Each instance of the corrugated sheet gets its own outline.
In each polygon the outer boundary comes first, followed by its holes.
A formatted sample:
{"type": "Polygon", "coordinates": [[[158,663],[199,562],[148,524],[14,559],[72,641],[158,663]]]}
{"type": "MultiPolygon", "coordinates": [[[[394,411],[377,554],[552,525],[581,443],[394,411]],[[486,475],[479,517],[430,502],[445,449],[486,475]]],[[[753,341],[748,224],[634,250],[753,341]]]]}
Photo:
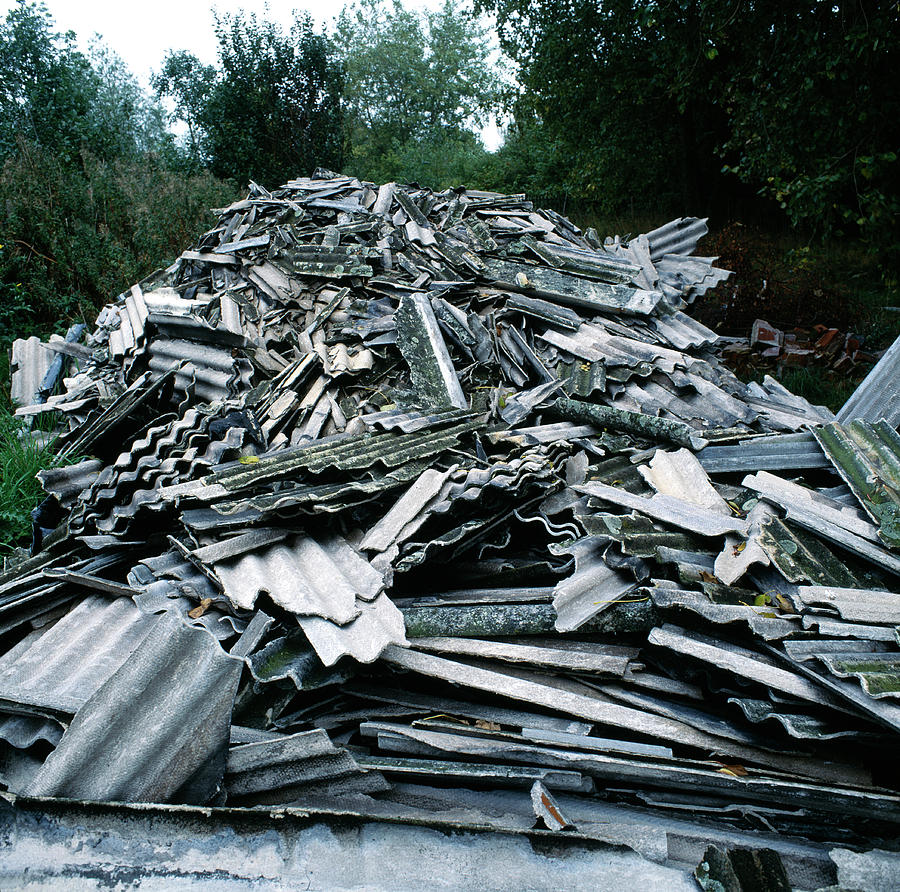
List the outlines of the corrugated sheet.
{"type": "Polygon", "coordinates": [[[713,345],[719,340],[719,336],[706,326],[680,311],[676,311],[670,315],[652,317],[652,324],[657,334],[667,341],[675,350],[681,350],[708,345],[713,345]]]}
{"type": "Polygon", "coordinates": [[[341,657],[349,656],[361,663],[370,663],[379,658],[389,646],[408,646],[403,615],[386,595],[382,594],[370,602],[357,600],[358,616],[343,627],[316,616],[298,616],[298,623],[325,666],[333,666],[341,657]]]}
{"type": "Polygon", "coordinates": [[[823,655],[820,659],[832,674],[840,678],[857,678],[863,690],[871,697],[878,699],[890,697],[895,699],[900,698],[900,654],[823,655]]]}
{"type": "Polygon", "coordinates": [[[900,593],[853,588],[842,588],[823,586],[800,586],[791,597],[798,609],[805,611],[819,609],[836,610],[844,621],[892,625],[900,625],[900,593]]]}
{"type": "Polygon", "coordinates": [[[319,729],[290,735],[269,735],[269,739],[231,746],[227,756],[225,782],[229,801],[259,804],[270,802],[285,803],[305,792],[327,793],[328,782],[346,781],[351,778],[362,779],[366,774],[346,750],[335,746],[324,731],[319,729]]]}
{"type": "Polygon", "coordinates": [[[327,469],[354,470],[368,468],[379,465],[390,468],[436,454],[453,446],[464,433],[477,429],[484,423],[479,420],[470,420],[440,431],[397,435],[392,433],[337,436],[317,443],[288,448],[263,456],[249,464],[231,464],[218,469],[209,477],[193,482],[168,487],[159,493],[163,501],[188,495],[208,502],[251,487],[259,486],[295,474],[302,469],[317,474],[327,469]]]}
{"type": "Polygon", "coordinates": [[[625,574],[607,566],[602,557],[607,543],[603,537],[589,537],[565,546],[562,552],[574,556],[574,573],[557,584],[554,590],[553,604],[557,614],[556,629],[562,633],[576,630],[612,604],[636,590],[637,582],[625,574]]]}
{"type": "Polygon", "coordinates": [[[640,650],[585,642],[557,642],[545,639],[524,643],[465,638],[444,637],[440,638],[414,638],[411,645],[414,649],[429,652],[545,667],[550,669],[563,668],[578,672],[597,673],[610,676],[623,676],[628,667],[629,662],[638,656],[640,650]]]}
{"type": "Polygon", "coordinates": [[[838,412],[835,419],[842,425],[857,419],[873,422],[883,419],[896,428],[900,423],[900,337],[898,337],[838,412]]]}
{"type": "Polygon", "coordinates": [[[638,471],[647,483],[659,493],[693,503],[714,513],[726,516],[733,516],[731,509],[710,483],[706,473],[694,454],[685,448],[674,452],[657,450],[649,462],[638,466],[638,471]]]}
{"type": "Polygon", "coordinates": [[[86,459],[81,462],[72,465],[47,469],[39,471],[36,476],[45,492],[55,496],[65,508],[70,508],[93,485],[104,465],[99,459],[86,459]]]}
{"type": "Polygon", "coordinates": [[[777,640],[792,634],[798,630],[799,623],[788,618],[784,618],[774,615],[767,616],[766,612],[751,604],[716,603],[704,593],[675,586],[665,581],[655,581],[654,587],[646,589],[655,606],[661,610],[670,611],[675,615],[693,613],[717,625],[736,623],[746,624],[755,634],[766,640],[777,640]]]}
{"type": "MultiPolygon", "coordinates": [[[[221,782],[229,739],[233,701],[244,662],[226,653],[208,632],[186,626],[180,617],[168,611],[156,622],[154,634],[146,637],[119,669],[81,708],[61,740],[25,791],[27,795],[132,802],[183,800],[203,803],[215,793],[221,782]]],[[[254,646],[267,623],[263,621],[241,638],[244,646],[254,646]]]]}
{"type": "Polygon", "coordinates": [[[422,430],[428,429],[432,430],[443,426],[478,417],[478,413],[455,409],[448,409],[434,412],[412,411],[404,411],[400,409],[390,409],[385,411],[369,413],[359,416],[367,427],[377,427],[387,430],[397,429],[405,433],[412,433],[422,430]]]}
{"type": "Polygon", "coordinates": [[[13,711],[24,710],[64,717],[75,714],[122,665],[156,626],[156,617],[145,616],[128,598],[109,599],[91,594],[79,602],[64,616],[47,629],[32,633],[0,659],[0,702],[13,711]]]}
{"type": "Polygon", "coordinates": [[[828,467],[829,463],[811,432],[775,435],[748,439],[734,445],[709,445],[698,454],[698,459],[708,473],[726,473],[763,470],[784,470],[809,469],[828,467]]]}
{"type": "Polygon", "coordinates": [[[654,230],[648,232],[645,236],[649,243],[651,260],[655,261],[660,259],[667,254],[689,255],[693,254],[700,239],[708,233],[707,218],[684,217],[672,221],[654,230]]]}
{"type": "Polygon", "coordinates": [[[846,427],[835,422],[813,432],[816,438],[835,468],[851,489],[862,507],[879,526],[878,535],[890,548],[900,548],[900,435],[886,422],[851,421],[846,427]]]}
{"type": "Polygon", "coordinates": [[[199,397],[204,400],[223,399],[237,392],[248,389],[253,368],[247,360],[233,357],[232,350],[183,340],[164,340],[157,337],[148,347],[149,369],[157,375],[175,369],[175,384],[180,390],[185,391],[192,385],[199,397]]]}
{"type": "Polygon", "coordinates": [[[25,715],[0,715],[0,740],[6,741],[12,746],[18,749],[25,750],[36,744],[43,742],[55,747],[63,733],[63,728],[60,722],[35,716],[25,715]]]}
{"type": "Polygon", "coordinates": [[[349,623],[359,615],[357,600],[372,601],[384,588],[384,578],[342,538],[335,535],[317,539],[310,536],[301,536],[242,555],[236,559],[213,562],[213,568],[232,604],[239,609],[251,610],[258,595],[265,591],[274,602],[295,615],[318,616],[341,625],[349,623]]]}
{"type": "Polygon", "coordinates": [[[684,301],[691,303],[695,298],[703,295],[729,278],[732,272],[712,266],[715,258],[709,257],[686,257],[680,254],[668,254],[653,261],[660,278],[660,287],[669,295],[670,303],[676,306],[683,305],[684,301]]]}
{"type": "Polygon", "coordinates": [[[728,532],[736,532],[746,535],[748,528],[747,521],[742,518],[711,513],[706,509],[702,509],[692,502],[658,493],[650,498],[642,497],[603,483],[589,482],[583,485],[572,487],[578,492],[624,507],[637,510],[658,521],[704,536],[718,536],[728,532]]]}
{"type": "Polygon", "coordinates": [[[649,642],[666,648],[670,650],[729,671],[745,679],[796,698],[818,704],[832,700],[827,693],[806,679],[773,665],[753,651],[730,643],[721,643],[707,636],[672,625],[665,625],[652,631],[648,637],[649,642]]]}
{"type": "Polygon", "coordinates": [[[36,335],[26,339],[17,339],[13,341],[11,352],[11,372],[10,395],[12,402],[25,406],[31,405],[39,392],[43,379],[54,359],[56,354],[40,341],[36,335]]]}

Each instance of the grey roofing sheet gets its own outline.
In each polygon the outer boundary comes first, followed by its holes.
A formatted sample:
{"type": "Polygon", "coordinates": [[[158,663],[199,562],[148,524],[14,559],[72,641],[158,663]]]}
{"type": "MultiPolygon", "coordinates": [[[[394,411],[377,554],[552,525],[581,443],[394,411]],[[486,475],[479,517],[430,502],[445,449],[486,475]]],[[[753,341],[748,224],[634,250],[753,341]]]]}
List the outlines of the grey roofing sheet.
{"type": "Polygon", "coordinates": [[[837,413],[836,420],[843,425],[857,419],[873,422],[883,419],[895,427],[900,423],[900,336],[897,338],[837,413]]]}
{"type": "Polygon", "coordinates": [[[99,459],[86,459],[78,463],[66,466],[51,468],[39,471],[36,476],[45,492],[54,495],[64,507],[71,507],[95,481],[104,465],[99,459]]]}
{"type": "Polygon", "coordinates": [[[216,470],[208,478],[168,487],[160,492],[160,499],[169,500],[188,495],[208,501],[218,499],[247,488],[254,487],[292,475],[302,470],[317,474],[327,469],[354,470],[380,465],[389,468],[434,455],[455,445],[462,435],[483,426],[481,420],[469,420],[442,430],[399,435],[391,433],[351,435],[340,435],[326,441],[284,449],[262,456],[251,464],[233,463],[216,470]]]}
{"type": "MultiPolygon", "coordinates": [[[[786,782],[776,774],[756,773],[738,779],[731,773],[721,771],[720,764],[677,760],[660,762],[624,754],[574,751],[542,746],[513,739],[492,739],[488,736],[455,734],[445,730],[408,727],[391,723],[371,723],[365,727],[368,734],[377,733],[381,742],[402,752],[443,753],[461,753],[470,758],[492,758],[509,762],[575,768],[606,783],[614,777],[618,783],[657,786],[666,775],[666,786],[676,789],[716,789],[728,796],[741,798],[761,802],[781,801],[787,805],[793,795],[807,806],[831,812],[843,811],[859,815],[866,814],[866,797],[852,787],[839,787],[834,783],[806,781],[786,782]]],[[[896,796],[887,793],[880,801],[871,800],[873,807],[889,812],[895,805],[896,796]]]]}
{"type": "Polygon", "coordinates": [[[724,645],[706,636],[674,626],[668,625],[653,630],[648,637],[649,642],[731,671],[738,675],[794,697],[816,703],[829,702],[829,695],[805,679],[771,664],[769,660],[761,659],[750,650],[732,644],[724,645]]]}
{"type": "Polygon", "coordinates": [[[342,656],[350,656],[360,663],[370,663],[379,658],[388,647],[408,645],[403,615],[384,593],[370,601],[356,600],[358,616],[342,627],[323,618],[312,616],[299,616],[298,622],[319,657],[326,666],[333,666],[342,656]]]}
{"type": "Polygon", "coordinates": [[[719,335],[698,321],[680,311],[676,311],[670,315],[660,315],[652,318],[652,324],[657,334],[667,341],[674,349],[681,350],[707,345],[714,345],[719,339],[719,335]]]}
{"type": "Polygon", "coordinates": [[[468,409],[468,401],[461,387],[428,296],[424,294],[404,296],[395,315],[399,348],[410,369],[412,382],[427,404],[437,408],[453,406],[459,409],[468,409]]]}
{"type": "Polygon", "coordinates": [[[232,605],[245,610],[252,609],[258,595],[264,591],[281,607],[298,616],[319,616],[342,625],[349,623],[358,616],[357,598],[372,601],[384,587],[384,578],[342,538],[335,535],[327,537],[297,536],[286,542],[263,546],[260,550],[243,554],[234,559],[215,562],[213,569],[232,605]]]}
{"type": "Polygon", "coordinates": [[[652,260],[657,260],[668,254],[690,255],[695,251],[699,240],[708,233],[707,219],[684,217],[672,221],[645,234],[649,243],[652,260]]]}
{"type": "Polygon", "coordinates": [[[793,507],[804,509],[820,517],[823,522],[845,529],[859,536],[873,541],[877,541],[877,530],[857,507],[844,504],[814,490],[764,471],[754,475],[749,475],[742,480],[742,485],[757,492],[775,505],[786,509],[789,518],[793,507]]]}
{"type": "MultiPolygon", "coordinates": [[[[167,611],[159,620],[154,630],[79,711],[59,743],[25,791],[29,795],[121,801],[167,801],[178,798],[202,803],[213,795],[221,782],[229,738],[233,700],[244,663],[224,652],[217,641],[205,631],[186,626],[179,616],[167,611]]],[[[263,620],[242,638],[243,646],[252,646],[267,624],[263,620]]]]}
{"type": "Polygon", "coordinates": [[[326,781],[364,774],[347,750],[335,746],[324,731],[319,729],[290,735],[270,735],[269,739],[233,745],[229,749],[226,764],[225,784],[230,800],[246,800],[250,798],[257,803],[269,801],[286,801],[305,787],[326,781]]]}
{"type": "Polygon", "coordinates": [[[845,620],[851,622],[900,625],[900,593],[854,588],[843,588],[824,586],[799,586],[791,597],[800,609],[822,607],[833,609],[845,620]]]}
{"type": "Polygon", "coordinates": [[[55,357],[54,352],[41,342],[38,337],[33,336],[27,339],[16,339],[12,345],[10,370],[11,368],[10,398],[13,402],[24,406],[31,405],[39,392],[43,379],[55,357]]]}
{"type": "Polygon", "coordinates": [[[448,478],[454,470],[452,468],[446,471],[431,469],[424,470],[413,484],[400,496],[390,509],[375,525],[370,528],[359,545],[360,550],[384,552],[395,543],[401,542],[412,533],[405,532],[421,512],[441,493],[448,478]]]}
{"type": "Polygon", "coordinates": [[[770,471],[805,469],[827,467],[829,463],[811,432],[781,434],[749,439],[734,445],[709,445],[698,454],[698,459],[708,473],[727,473],[763,470],[770,471]]]}
{"type": "Polygon", "coordinates": [[[573,488],[578,492],[630,509],[635,509],[652,518],[702,536],[717,536],[729,532],[748,533],[748,522],[741,518],[709,513],[709,509],[704,509],[689,501],[658,493],[649,498],[638,496],[613,486],[597,482],[589,482],[573,488]]]}
{"type": "Polygon", "coordinates": [[[854,678],[858,679],[865,693],[876,699],[889,697],[896,699],[900,698],[900,654],[894,654],[834,655],[821,656],[822,661],[833,674],[841,678],[854,678]]]}
{"type": "Polygon", "coordinates": [[[155,627],[158,618],[145,615],[127,598],[111,599],[96,595],[89,595],[77,603],[66,614],[50,627],[34,632],[0,658],[0,700],[13,710],[29,710],[66,717],[73,714],[114,674],[155,627]]]}
{"type": "Polygon", "coordinates": [[[634,654],[617,652],[617,647],[611,652],[602,645],[587,643],[559,643],[544,641],[540,644],[511,643],[499,641],[449,637],[445,638],[416,638],[410,644],[415,650],[472,657],[564,669],[581,672],[591,672],[622,676],[634,654]]]}
{"type": "Polygon", "coordinates": [[[176,386],[185,391],[192,383],[200,397],[207,400],[226,397],[249,386],[252,368],[246,360],[234,358],[231,350],[179,339],[163,340],[157,338],[148,347],[149,367],[156,375],[174,369],[176,386]]]}
{"type": "Polygon", "coordinates": [[[56,721],[37,716],[10,714],[12,715],[0,715],[0,740],[7,742],[17,749],[25,750],[42,741],[55,747],[63,733],[63,726],[56,721]]]}
{"type": "Polygon", "coordinates": [[[747,720],[755,724],[767,722],[771,725],[777,723],[793,738],[809,740],[839,740],[843,738],[857,738],[861,736],[859,731],[840,728],[821,719],[812,714],[794,711],[786,712],[784,706],[779,706],[767,700],[744,697],[730,697],[728,702],[739,707],[747,720]]]}
{"type": "Polygon", "coordinates": [[[658,449],[648,463],[639,465],[638,470],[645,481],[661,494],[671,496],[707,509],[713,513],[731,517],[733,513],[722,496],[715,490],[696,456],[685,447],[675,452],[658,449]]]}
{"type": "Polygon", "coordinates": [[[523,701],[591,721],[652,736],[664,740],[746,756],[749,749],[743,745],[736,747],[725,739],[694,728],[680,721],[616,703],[594,691],[555,684],[539,676],[528,673],[492,670],[406,649],[391,647],[385,653],[386,661],[413,671],[509,698],[523,701]]]}
{"type": "Polygon", "coordinates": [[[661,610],[672,611],[675,615],[693,613],[718,625],[736,623],[746,624],[755,634],[767,640],[777,640],[792,634],[798,630],[800,624],[787,617],[782,618],[765,609],[752,604],[734,604],[716,603],[702,592],[681,588],[665,581],[656,581],[653,587],[646,589],[655,606],[661,610]]]}
{"type": "Polygon", "coordinates": [[[561,632],[575,631],[612,604],[636,590],[637,582],[627,574],[608,567],[602,556],[607,542],[603,537],[589,537],[573,542],[562,549],[564,553],[574,557],[574,573],[555,586],[553,604],[557,614],[556,629],[561,632]]]}
{"type": "Polygon", "coordinates": [[[855,419],[845,426],[835,422],[813,432],[834,467],[852,490],[863,508],[879,526],[879,537],[890,547],[900,550],[900,434],[886,421],[867,422],[855,419]]]}
{"type": "Polygon", "coordinates": [[[650,314],[662,298],[661,293],[620,285],[612,285],[557,272],[545,267],[491,258],[487,258],[485,264],[487,269],[486,276],[493,281],[513,291],[521,291],[529,295],[594,312],[615,311],[638,314],[650,314]]]}

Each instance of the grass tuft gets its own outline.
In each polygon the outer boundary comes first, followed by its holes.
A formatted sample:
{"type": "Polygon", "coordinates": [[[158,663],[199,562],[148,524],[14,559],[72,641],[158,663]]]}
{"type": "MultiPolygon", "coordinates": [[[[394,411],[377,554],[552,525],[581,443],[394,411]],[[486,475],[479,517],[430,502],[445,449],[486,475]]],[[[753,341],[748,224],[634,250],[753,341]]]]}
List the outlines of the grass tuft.
{"type": "Polygon", "coordinates": [[[38,430],[34,436],[25,430],[22,422],[4,408],[0,407],[0,553],[10,551],[30,538],[31,528],[31,510],[43,500],[44,493],[35,475],[41,470],[53,466],[58,461],[38,430]]]}

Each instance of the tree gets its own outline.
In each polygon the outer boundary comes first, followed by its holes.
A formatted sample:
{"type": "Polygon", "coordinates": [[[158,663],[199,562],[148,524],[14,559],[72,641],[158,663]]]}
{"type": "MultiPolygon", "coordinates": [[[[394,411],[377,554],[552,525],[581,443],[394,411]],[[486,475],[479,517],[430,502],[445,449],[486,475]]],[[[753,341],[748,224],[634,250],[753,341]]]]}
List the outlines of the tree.
{"type": "Polygon", "coordinates": [[[900,20],[896,4],[861,0],[832,3],[781,4],[772,0],[603,0],[478,0],[480,8],[496,12],[501,45],[518,63],[523,92],[517,104],[566,144],[582,186],[664,195],[666,182],[678,182],[681,195],[690,207],[708,207],[711,192],[733,199],[742,181],[761,194],[776,199],[794,222],[828,232],[848,221],[875,234],[888,222],[897,206],[898,164],[895,150],[900,146],[900,83],[895,75],[900,47],[900,20]]]}
{"type": "Polygon", "coordinates": [[[90,316],[92,306],[106,301],[144,274],[171,259],[201,226],[208,208],[233,198],[233,188],[205,173],[188,176],[180,169],[158,105],[145,95],[120,58],[96,41],[87,56],[75,49],[75,34],[58,35],[45,6],[19,2],[0,23],[0,347],[19,334],[50,330],[77,315],[90,316]]]}
{"type": "Polygon", "coordinates": [[[73,33],[62,35],[56,32],[45,6],[19,1],[0,24],[0,153],[7,156],[15,151],[17,140],[21,138],[52,148],[66,155],[75,154],[85,140],[90,142],[91,133],[87,121],[97,87],[97,77],[86,57],[75,49],[73,33]]]}
{"type": "Polygon", "coordinates": [[[216,32],[219,42],[217,70],[203,65],[189,53],[170,54],[153,83],[160,96],[172,96],[176,105],[176,117],[186,122],[192,146],[215,175],[244,182],[253,178],[273,188],[293,176],[311,173],[316,166],[341,167],[341,117],[342,68],[331,43],[325,35],[314,32],[311,17],[298,14],[288,35],[275,23],[242,13],[216,18],[216,32]]]}
{"type": "Polygon", "coordinates": [[[88,56],[76,50],[74,33],[58,34],[45,5],[19,1],[0,24],[0,154],[8,156],[17,152],[17,142],[22,139],[58,153],[63,159],[74,160],[83,150],[106,161],[147,151],[165,151],[171,143],[160,109],[144,93],[122,60],[96,40],[88,56]]]}
{"type": "Polygon", "coordinates": [[[472,173],[484,159],[485,151],[473,134],[497,105],[501,82],[490,61],[490,42],[485,28],[453,0],[447,0],[438,11],[409,11],[397,0],[390,4],[381,0],[359,0],[338,16],[335,38],[344,58],[345,135],[349,164],[359,173],[377,180],[426,178],[430,185],[449,185],[445,180],[472,173]]]}
{"type": "Polygon", "coordinates": [[[215,84],[217,75],[215,67],[204,65],[192,53],[183,50],[168,52],[164,59],[161,71],[151,77],[151,83],[158,96],[167,96],[174,100],[174,120],[181,120],[187,125],[190,155],[199,162],[208,160],[203,126],[204,112],[215,84]]]}

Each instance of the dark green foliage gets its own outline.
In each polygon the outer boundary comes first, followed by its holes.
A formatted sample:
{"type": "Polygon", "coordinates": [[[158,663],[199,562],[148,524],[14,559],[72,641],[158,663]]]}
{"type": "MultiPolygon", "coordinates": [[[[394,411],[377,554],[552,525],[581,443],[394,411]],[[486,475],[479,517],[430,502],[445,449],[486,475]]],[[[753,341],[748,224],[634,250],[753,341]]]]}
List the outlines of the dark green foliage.
{"type": "Polygon", "coordinates": [[[10,319],[10,325],[1,327],[4,347],[12,338],[37,330],[46,331],[63,328],[71,318],[91,318],[96,308],[176,255],[194,240],[210,207],[227,203],[234,197],[234,188],[205,173],[182,175],[169,169],[152,155],[104,161],[86,152],[77,157],[78,164],[67,163],[51,150],[21,141],[18,154],[8,159],[0,172],[0,207],[2,211],[0,262],[0,320],[10,319]]]}
{"type": "Polygon", "coordinates": [[[199,159],[216,177],[232,178],[242,184],[252,179],[273,189],[294,176],[309,175],[317,165],[340,168],[342,160],[341,106],[342,70],[333,46],[326,36],[315,32],[309,15],[298,15],[288,35],[276,24],[249,13],[218,17],[216,31],[219,42],[219,69],[203,66],[195,57],[183,52],[169,54],[153,84],[160,94],[174,97],[177,116],[188,124],[191,147],[199,159]]]}
{"type": "Polygon", "coordinates": [[[93,44],[89,58],[75,48],[73,33],[58,34],[44,5],[19,1],[0,24],[0,158],[16,154],[20,139],[50,149],[63,161],[75,161],[83,151],[105,160],[136,155],[149,150],[164,151],[172,145],[171,136],[166,132],[161,111],[147,99],[120,58],[98,43],[93,44]]]}
{"type": "Polygon", "coordinates": [[[63,329],[73,317],[91,317],[95,308],[173,257],[195,238],[209,207],[232,199],[233,186],[219,182],[208,173],[187,171],[171,136],[165,129],[162,111],[147,98],[121,60],[102,45],[94,44],[89,58],[74,49],[74,35],[58,36],[44,7],[19,2],[0,24],[0,348],[5,348],[14,337],[63,329]]]}
{"type": "Polygon", "coordinates": [[[896,244],[900,174],[900,80],[896,76],[900,42],[900,18],[896,4],[867,2],[784,4],[774,2],[610,0],[480,0],[481,8],[496,12],[501,44],[519,64],[523,91],[516,103],[519,116],[539,121],[569,162],[566,189],[584,199],[602,195],[601,207],[608,211],[636,193],[652,196],[657,205],[724,212],[747,208],[748,193],[756,192],[781,207],[793,223],[826,235],[842,230],[863,235],[881,250],[896,244]]]}

